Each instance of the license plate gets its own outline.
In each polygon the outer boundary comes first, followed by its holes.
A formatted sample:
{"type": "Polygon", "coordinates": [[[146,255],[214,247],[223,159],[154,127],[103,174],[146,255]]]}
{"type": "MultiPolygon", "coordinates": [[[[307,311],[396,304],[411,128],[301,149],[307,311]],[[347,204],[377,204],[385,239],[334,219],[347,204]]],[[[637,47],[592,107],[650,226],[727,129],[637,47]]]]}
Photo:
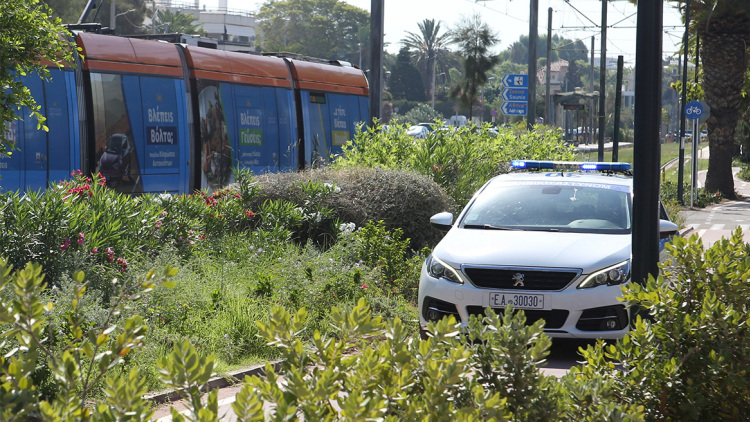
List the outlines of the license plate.
{"type": "Polygon", "coordinates": [[[515,294],[494,292],[489,294],[489,306],[493,308],[504,308],[509,305],[514,308],[523,309],[544,309],[544,295],[536,294],[515,294]]]}

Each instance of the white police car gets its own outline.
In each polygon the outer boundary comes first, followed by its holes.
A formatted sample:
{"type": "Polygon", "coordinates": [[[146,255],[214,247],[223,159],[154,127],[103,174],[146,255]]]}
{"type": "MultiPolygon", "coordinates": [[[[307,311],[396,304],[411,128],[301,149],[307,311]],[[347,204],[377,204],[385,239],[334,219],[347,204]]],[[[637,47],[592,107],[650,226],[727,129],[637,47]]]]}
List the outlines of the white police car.
{"type": "MultiPolygon", "coordinates": [[[[420,328],[424,332],[428,323],[452,314],[465,325],[471,315],[482,315],[485,308],[490,307],[500,312],[508,305],[524,310],[528,323],[544,319],[546,333],[552,337],[615,339],[628,333],[629,319],[627,304],[620,301],[622,284],[629,281],[631,268],[632,180],[629,163],[583,163],[540,161],[514,161],[511,167],[527,171],[499,175],[484,185],[454,221],[452,213],[440,213],[430,218],[433,225],[448,231],[422,267],[419,289],[420,328]]],[[[660,238],[667,239],[677,234],[679,227],[670,221],[661,207],[660,238]]]]}

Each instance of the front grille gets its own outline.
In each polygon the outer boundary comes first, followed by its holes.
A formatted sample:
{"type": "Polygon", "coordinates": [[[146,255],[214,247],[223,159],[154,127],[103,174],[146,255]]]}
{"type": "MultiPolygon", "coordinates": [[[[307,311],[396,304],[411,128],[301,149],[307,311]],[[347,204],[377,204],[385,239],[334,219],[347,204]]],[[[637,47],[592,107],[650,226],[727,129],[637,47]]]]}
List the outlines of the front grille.
{"type": "Polygon", "coordinates": [[[532,290],[549,291],[562,290],[580,275],[580,271],[575,270],[512,268],[470,267],[466,267],[462,269],[475,287],[508,290],[532,290]]]}
{"type": "MultiPolygon", "coordinates": [[[[554,310],[523,310],[526,317],[526,324],[531,325],[542,318],[545,322],[545,329],[554,329],[561,328],[564,324],[570,312],[566,310],[554,310]]],[[[470,315],[484,316],[484,308],[480,306],[467,306],[467,313],[470,315]]],[[[505,309],[497,308],[492,308],[497,314],[502,315],[505,309]]]]}

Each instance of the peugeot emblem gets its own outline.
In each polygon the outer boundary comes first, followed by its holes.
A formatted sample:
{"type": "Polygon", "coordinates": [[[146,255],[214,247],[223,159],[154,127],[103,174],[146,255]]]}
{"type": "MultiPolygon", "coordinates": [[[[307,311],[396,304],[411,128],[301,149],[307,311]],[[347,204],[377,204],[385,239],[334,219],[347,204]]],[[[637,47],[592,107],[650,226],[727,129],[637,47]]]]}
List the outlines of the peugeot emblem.
{"type": "Polygon", "coordinates": [[[515,273],[512,278],[514,282],[514,287],[524,287],[524,278],[525,278],[524,274],[520,273],[515,273]]]}

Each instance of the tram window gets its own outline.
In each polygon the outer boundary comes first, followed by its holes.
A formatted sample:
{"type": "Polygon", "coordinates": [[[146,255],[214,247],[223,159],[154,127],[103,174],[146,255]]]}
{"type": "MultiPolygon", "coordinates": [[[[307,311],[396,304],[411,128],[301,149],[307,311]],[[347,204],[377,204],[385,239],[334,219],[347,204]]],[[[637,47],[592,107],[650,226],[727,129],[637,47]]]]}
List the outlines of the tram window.
{"type": "Polygon", "coordinates": [[[326,104],[326,98],[325,94],[321,93],[310,93],[310,97],[311,103],[320,104],[326,104]]]}

